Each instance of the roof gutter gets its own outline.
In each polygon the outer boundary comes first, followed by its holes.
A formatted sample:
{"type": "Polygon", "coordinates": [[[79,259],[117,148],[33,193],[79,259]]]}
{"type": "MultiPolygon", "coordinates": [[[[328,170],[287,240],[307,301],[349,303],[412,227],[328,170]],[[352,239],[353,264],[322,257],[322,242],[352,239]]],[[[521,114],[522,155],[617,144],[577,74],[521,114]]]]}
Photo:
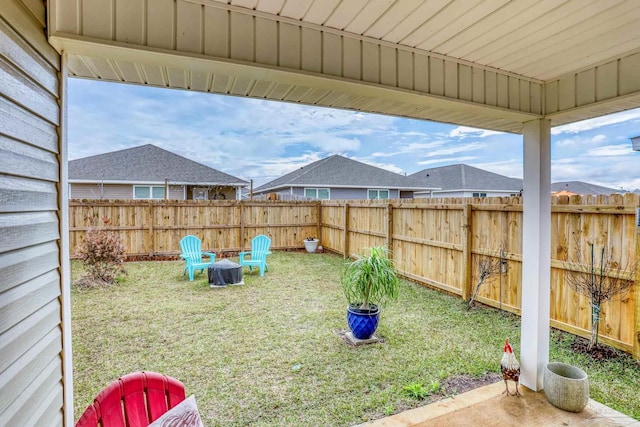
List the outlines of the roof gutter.
{"type": "MultiPolygon", "coordinates": [[[[69,179],[68,182],[72,184],[113,184],[136,185],[165,185],[165,181],[141,181],[119,180],[97,180],[75,179],[69,179]]],[[[169,185],[179,185],[202,186],[221,186],[244,187],[250,184],[248,182],[240,183],[231,183],[209,182],[187,182],[169,181],[169,185]]]]}

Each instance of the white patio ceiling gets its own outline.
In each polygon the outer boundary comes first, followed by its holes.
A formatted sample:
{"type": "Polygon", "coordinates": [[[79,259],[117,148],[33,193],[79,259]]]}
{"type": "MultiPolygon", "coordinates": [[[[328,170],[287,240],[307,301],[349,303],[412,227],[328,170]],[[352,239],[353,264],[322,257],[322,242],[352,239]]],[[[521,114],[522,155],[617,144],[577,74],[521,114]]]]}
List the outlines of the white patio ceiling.
{"type": "Polygon", "coordinates": [[[69,53],[69,71],[72,76],[284,101],[417,118],[520,133],[525,122],[546,116],[553,126],[640,106],[640,0],[309,0],[49,0],[49,41],[59,50],[69,53]]]}

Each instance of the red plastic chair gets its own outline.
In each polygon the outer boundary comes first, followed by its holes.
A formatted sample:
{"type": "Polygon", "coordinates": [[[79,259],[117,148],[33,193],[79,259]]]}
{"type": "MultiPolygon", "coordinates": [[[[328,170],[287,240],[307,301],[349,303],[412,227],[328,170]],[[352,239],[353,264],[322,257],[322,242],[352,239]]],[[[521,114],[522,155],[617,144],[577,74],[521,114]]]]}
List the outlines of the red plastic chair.
{"type": "Polygon", "coordinates": [[[93,403],[87,407],[85,411],[76,424],[76,427],[145,427],[186,398],[184,386],[180,381],[168,376],[153,372],[135,372],[123,376],[110,384],[98,394],[93,403]]]}

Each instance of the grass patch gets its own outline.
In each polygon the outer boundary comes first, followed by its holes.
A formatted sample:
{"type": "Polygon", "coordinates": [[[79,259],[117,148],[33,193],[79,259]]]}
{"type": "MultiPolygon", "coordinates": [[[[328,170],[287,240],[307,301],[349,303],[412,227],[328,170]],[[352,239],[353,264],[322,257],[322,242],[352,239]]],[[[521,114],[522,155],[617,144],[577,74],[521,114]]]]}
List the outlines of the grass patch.
{"type": "MultiPolygon", "coordinates": [[[[112,287],[86,290],[72,288],[72,311],[75,413],[76,420],[100,390],[119,376],[137,370],[158,371],[183,381],[188,395],[195,394],[205,426],[255,425],[260,426],[301,425],[348,426],[413,408],[442,397],[448,388],[442,387],[439,393],[420,401],[403,389],[408,385],[418,385],[447,384],[448,379],[472,378],[485,379],[498,372],[504,339],[509,336],[516,350],[520,345],[519,317],[484,307],[467,311],[462,300],[407,282],[401,282],[399,302],[383,310],[378,333],[385,341],[381,344],[356,348],[345,344],[339,334],[346,329],[346,304],[338,278],[343,258],[327,254],[277,252],[269,257],[270,271],[262,278],[245,270],[244,285],[210,290],[205,273],[190,283],[182,274],[182,265],[179,261],[127,263],[124,279],[112,287]]],[[[594,362],[571,351],[569,335],[554,332],[550,359],[578,365],[590,375],[593,399],[640,419],[640,403],[634,395],[640,387],[640,368],[627,355],[611,361],[594,362]]],[[[79,278],[82,266],[73,262],[73,278],[79,278]]]]}

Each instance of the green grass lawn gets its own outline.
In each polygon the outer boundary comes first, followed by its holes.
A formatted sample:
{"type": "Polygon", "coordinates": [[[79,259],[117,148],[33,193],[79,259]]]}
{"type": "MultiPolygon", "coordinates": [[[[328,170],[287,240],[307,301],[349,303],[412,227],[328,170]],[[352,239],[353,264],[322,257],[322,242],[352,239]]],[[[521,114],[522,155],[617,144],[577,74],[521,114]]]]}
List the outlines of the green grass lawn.
{"type": "MultiPolygon", "coordinates": [[[[180,261],[127,263],[124,280],[110,288],[83,290],[72,288],[72,311],[75,414],[76,420],[100,390],[119,376],[137,370],[158,371],[183,381],[188,395],[195,395],[205,426],[255,425],[260,426],[302,425],[347,426],[412,408],[497,378],[504,339],[509,336],[519,357],[519,318],[487,307],[467,311],[462,300],[405,281],[401,285],[399,302],[383,311],[378,332],[385,343],[356,348],[345,344],[340,334],[346,330],[346,305],[338,279],[343,259],[334,255],[278,252],[269,257],[270,271],[263,277],[245,270],[245,285],[210,290],[205,272],[190,283],[183,275],[180,261]],[[402,388],[421,385],[433,394],[422,400],[414,399],[402,388]]],[[[611,361],[596,362],[570,351],[571,335],[554,332],[551,341],[551,359],[575,364],[590,374],[592,398],[640,420],[640,367],[627,355],[611,361]]],[[[82,272],[80,264],[73,263],[73,276],[76,280],[82,272]]]]}

